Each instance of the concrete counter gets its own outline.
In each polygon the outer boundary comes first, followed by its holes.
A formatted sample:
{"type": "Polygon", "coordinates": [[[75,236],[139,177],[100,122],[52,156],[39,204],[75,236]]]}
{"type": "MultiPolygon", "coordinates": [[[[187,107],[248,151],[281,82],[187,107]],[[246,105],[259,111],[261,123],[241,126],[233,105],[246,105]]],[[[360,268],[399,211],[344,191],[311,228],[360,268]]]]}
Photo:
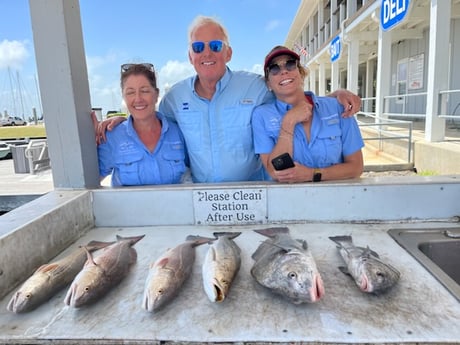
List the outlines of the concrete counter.
{"type": "Polygon", "coordinates": [[[235,344],[300,343],[460,343],[460,303],[423,267],[386,233],[391,228],[419,228],[458,227],[460,185],[457,176],[450,177],[372,178],[341,182],[310,183],[290,185],[263,183],[164,186],[114,189],[53,191],[0,217],[0,343],[17,344],[161,344],[182,342],[193,343],[231,343],[235,344]],[[19,285],[40,265],[64,256],[90,240],[113,241],[117,234],[124,236],[146,235],[136,246],[138,260],[124,281],[97,303],[78,310],[63,305],[66,288],[34,311],[17,315],[6,310],[7,304],[19,285]],[[167,249],[183,242],[188,234],[212,237],[213,231],[243,231],[236,241],[242,250],[242,266],[227,299],[221,304],[209,303],[202,286],[201,269],[208,245],[196,247],[197,256],[193,273],[176,299],[162,311],[152,314],[141,308],[142,295],[149,265],[167,249]],[[251,255],[265,238],[251,230],[280,225],[288,225],[294,238],[304,238],[310,245],[325,284],[326,296],[315,304],[294,305],[258,285],[249,273],[253,263],[251,255]],[[375,296],[362,293],[351,279],[336,268],[343,263],[334,244],[328,236],[350,234],[358,246],[369,246],[400,270],[402,276],[398,285],[386,295],[375,296]]]}
{"type": "Polygon", "coordinates": [[[193,226],[95,227],[59,255],[64,255],[90,240],[112,241],[117,234],[124,236],[147,235],[134,246],[138,254],[138,262],[132,267],[128,278],[98,302],[90,306],[75,309],[65,306],[63,302],[66,290],[62,291],[49,301],[30,313],[16,315],[5,309],[13,291],[0,301],[0,343],[57,343],[158,344],[162,341],[181,342],[245,342],[313,343],[318,342],[349,343],[400,343],[433,342],[438,343],[457,342],[460,338],[460,304],[450,293],[386,233],[391,228],[454,226],[454,224],[323,224],[319,223],[301,224],[288,224],[294,237],[306,239],[315,257],[325,285],[326,293],[323,299],[314,304],[294,305],[259,286],[249,273],[253,263],[251,255],[264,238],[252,230],[266,225],[251,226],[199,227],[193,226]],[[227,299],[222,304],[212,304],[207,298],[202,287],[201,268],[208,245],[197,246],[197,255],[192,275],[175,300],[158,313],[152,314],[141,308],[142,294],[149,264],[167,249],[181,243],[189,233],[212,237],[212,231],[224,230],[244,232],[235,240],[242,249],[242,266],[227,299]],[[379,253],[381,257],[400,270],[401,278],[397,286],[386,295],[376,296],[362,293],[351,279],[336,268],[343,263],[334,244],[327,236],[351,234],[357,245],[368,245],[379,253]]]}

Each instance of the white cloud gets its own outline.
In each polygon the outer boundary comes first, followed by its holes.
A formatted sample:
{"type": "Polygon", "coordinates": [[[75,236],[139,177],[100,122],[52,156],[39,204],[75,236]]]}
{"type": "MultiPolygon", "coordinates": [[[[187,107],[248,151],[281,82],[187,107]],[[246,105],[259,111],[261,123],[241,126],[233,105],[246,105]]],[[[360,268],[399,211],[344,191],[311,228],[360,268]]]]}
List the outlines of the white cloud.
{"type": "Polygon", "coordinates": [[[265,31],[270,32],[276,30],[281,24],[282,23],[278,20],[270,20],[265,26],[265,31]]]}
{"type": "Polygon", "coordinates": [[[0,69],[7,68],[11,68],[15,70],[20,70],[27,59],[30,55],[27,49],[28,41],[15,41],[3,40],[0,44],[0,69]]]}
{"type": "Polygon", "coordinates": [[[158,72],[157,70],[158,76],[157,74],[159,85],[161,95],[170,87],[177,82],[191,76],[195,74],[195,71],[193,66],[189,61],[181,62],[174,60],[172,61],[168,61],[158,72]]]}

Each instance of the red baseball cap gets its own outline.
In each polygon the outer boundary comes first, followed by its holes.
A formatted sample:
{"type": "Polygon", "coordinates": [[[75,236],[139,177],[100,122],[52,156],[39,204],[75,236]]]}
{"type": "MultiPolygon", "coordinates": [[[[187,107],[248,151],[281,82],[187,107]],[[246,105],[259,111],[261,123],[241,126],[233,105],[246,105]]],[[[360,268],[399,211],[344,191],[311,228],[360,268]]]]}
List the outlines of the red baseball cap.
{"type": "Polygon", "coordinates": [[[297,60],[300,60],[300,56],[298,54],[284,46],[276,46],[271,50],[265,58],[264,69],[265,74],[267,69],[267,68],[272,60],[276,57],[280,56],[281,55],[288,55],[293,57],[297,60]]]}

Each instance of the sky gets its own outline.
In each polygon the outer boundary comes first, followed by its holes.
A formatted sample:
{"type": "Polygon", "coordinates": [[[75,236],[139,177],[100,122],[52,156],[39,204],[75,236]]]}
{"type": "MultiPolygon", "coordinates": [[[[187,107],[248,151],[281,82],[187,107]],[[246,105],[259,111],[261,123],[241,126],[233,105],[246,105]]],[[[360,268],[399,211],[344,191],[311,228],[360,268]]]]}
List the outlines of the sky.
{"type": "MultiPolygon", "coordinates": [[[[273,46],[284,43],[300,4],[302,0],[169,0],[165,1],[145,0],[80,0],[80,12],[92,107],[101,108],[103,114],[110,110],[122,110],[122,104],[119,75],[121,64],[131,62],[150,62],[155,65],[161,97],[165,89],[176,82],[194,74],[194,70],[188,59],[187,50],[189,25],[197,15],[213,16],[222,22],[229,32],[230,45],[233,50],[233,56],[228,65],[232,70],[244,70],[262,73],[263,59],[273,46]]],[[[32,115],[32,108],[36,108],[39,118],[43,112],[39,93],[39,86],[34,50],[29,4],[29,0],[0,0],[1,16],[0,25],[0,117],[5,114],[5,110],[11,115],[27,118],[32,115]]]]}

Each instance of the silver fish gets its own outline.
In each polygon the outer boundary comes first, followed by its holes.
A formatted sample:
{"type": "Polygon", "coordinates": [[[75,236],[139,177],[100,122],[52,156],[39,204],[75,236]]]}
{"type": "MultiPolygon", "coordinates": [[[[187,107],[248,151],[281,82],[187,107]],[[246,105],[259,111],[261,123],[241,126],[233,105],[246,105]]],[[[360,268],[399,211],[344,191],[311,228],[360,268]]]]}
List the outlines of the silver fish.
{"type": "Polygon", "coordinates": [[[87,258],[87,251],[92,252],[110,245],[114,242],[107,242],[91,241],[83,247],[80,247],[76,250],[62,259],[40,266],[21,286],[12,297],[8,304],[7,309],[15,313],[27,312],[35,308],[52,297],[57,292],[72,282],[75,277],[83,267],[87,258]]]}
{"type": "Polygon", "coordinates": [[[295,240],[290,236],[288,227],[279,227],[253,231],[268,237],[257,249],[252,256],[255,262],[251,270],[251,274],[259,284],[266,287],[272,291],[285,297],[294,304],[309,303],[318,301],[325,293],[323,282],[315,261],[309,249],[305,240],[295,240]]]}
{"type": "Polygon", "coordinates": [[[218,239],[212,243],[208,250],[202,268],[203,286],[208,297],[211,302],[222,302],[226,297],[234,278],[241,266],[241,250],[233,240],[235,238],[241,234],[241,232],[214,232],[213,235],[218,239]]]}
{"type": "Polygon", "coordinates": [[[215,238],[209,238],[198,236],[188,235],[185,242],[173,248],[168,250],[150,266],[149,272],[145,282],[142,307],[150,312],[154,312],[160,309],[176,296],[182,285],[191,273],[195,258],[195,247],[215,240],[215,238]]]}
{"type": "Polygon", "coordinates": [[[348,267],[338,267],[342,272],[349,275],[353,278],[360,289],[364,292],[378,294],[382,293],[386,291],[397,283],[400,277],[400,272],[392,266],[382,261],[377,253],[367,248],[356,247],[353,243],[351,235],[328,237],[337,244],[337,248],[348,267]]]}
{"type": "Polygon", "coordinates": [[[87,252],[87,260],[83,268],[74,279],[65,297],[64,304],[77,308],[94,301],[103,295],[113,287],[121,282],[128,273],[131,265],[137,261],[137,254],[135,250],[132,246],[144,237],[144,235],[132,237],[122,237],[117,235],[117,242],[103,249],[100,255],[93,257],[91,253],[87,252]]]}

